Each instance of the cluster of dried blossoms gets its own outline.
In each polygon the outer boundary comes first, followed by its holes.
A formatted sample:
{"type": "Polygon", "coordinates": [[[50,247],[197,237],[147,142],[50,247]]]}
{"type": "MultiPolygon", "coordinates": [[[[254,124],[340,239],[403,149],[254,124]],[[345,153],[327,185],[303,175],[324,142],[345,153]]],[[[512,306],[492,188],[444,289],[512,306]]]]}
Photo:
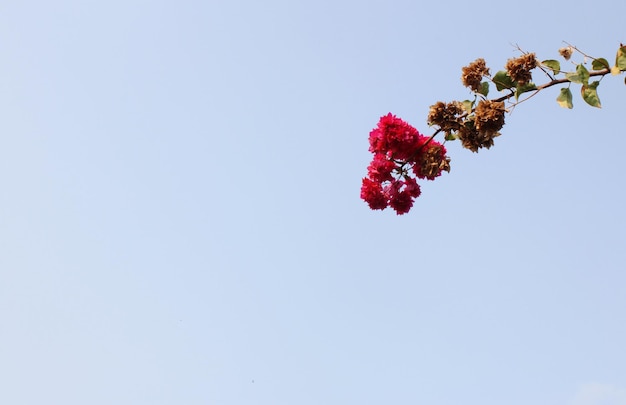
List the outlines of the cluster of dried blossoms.
{"type": "Polygon", "coordinates": [[[510,78],[519,85],[524,85],[532,81],[532,77],[531,70],[537,67],[538,63],[534,53],[529,53],[517,58],[513,58],[508,60],[505,68],[510,78]]]}
{"type": "Polygon", "coordinates": [[[479,58],[467,66],[462,68],[462,75],[461,79],[465,86],[471,88],[471,90],[475,92],[479,92],[481,87],[482,81],[483,76],[489,76],[489,69],[487,68],[485,60],[483,58],[479,58]]]}
{"type": "Polygon", "coordinates": [[[430,107],[428,118],[429,125],[436,126],[446,134],[446,139],[453,139],[460,138],[462,146],[475,152],[482,148],[490,148],[494,143],[493,138],[500,135],[499,130],[503,127],[504,123],[505,107],[503,101],[481,100],[476,106],[473,112],[469,113],[463,108],[463,104],[457,101],[449,103],[438,102],[430,107]]]}
{"type": "MultiPolygon", "coordinates": [[[[440,101],[430,107],[428,118],[428,125],[439,127],[439,131],[444,132],[446,139],[461,139],[462,146],[476,153],[481,148],[490,148],[494,143],[494,138],[500,135],[500,130],[504,125],[506,111],[504,101],[486,99],[485,95],[488,88],[483,80],[486,76],[491,81],[490,71],[486,64],[484,59],[480,58],[462,68],[461,82],[467,87],[471,89],[474,93],[483,95],[476,104],[470,103],[469,107],[458,101],[446,103],[440,101]]],[[[531,83],[532,77],[531,71],[539,65],[534,53],[527,53],[518,58],[508,59],[506,66],[507,79],[521,86],[531,83]]]]}
{"type": "Polygon", "coordinates": [[[440,143],[419,133],[418,130],[396,116],[390,113],[381,117],[376,128],[371,131],[369,136],[370,150],[374,155],[368,169],[368,176],[362,179],[361,197],[373,210],[382,210],[390,206],[399,215],[406,213],[412,208],[414,200],[422,193],[416,179],[424,179],[433,180],[440,175],[444,170],[449,172],[450,166],[445,147],[440,143]]]}

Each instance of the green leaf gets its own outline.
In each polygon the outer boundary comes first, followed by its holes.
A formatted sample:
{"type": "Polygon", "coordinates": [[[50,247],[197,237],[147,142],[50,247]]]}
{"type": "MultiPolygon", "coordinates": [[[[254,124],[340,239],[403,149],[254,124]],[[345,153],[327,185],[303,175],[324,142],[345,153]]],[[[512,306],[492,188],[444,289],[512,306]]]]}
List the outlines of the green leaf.
{"type": "Polygon", "coordinates": [[[543,65],[551,69],[556,76],[560,71],[560,62],[557,60],[546,60],[541,62],[543,65]]]}
{"type": "Polygon", "coordinates": [[[617,52],[615,66],[620,69],[620,71],[626,70],[626,46],[621,45],[620,43],[620,47],[617,52]]]}
{"type": "Polygon", "coordinates": [[[489,92],[489,83],[486,81],[485,81],[481,83],[481,87],[479,91],[480,94],[486,97],[488,97],[487,96],[489,92]]]}
{"type": "Polygon", "coordinates": [[[516,85],[509,76],[506,71],[498,71],[495,75],[492,80],[495,84],[498,91],[501,91],[505,89],[510,89],[516,87],[516,85]]]}
{"type": "Polygon", "coordinates": [[[443,138],[447,141],[453,141],[457,139],[458,139],[458,137],[455,133],[451,132],[445,134],[445,138],[443,138]]]}
{"type": "Polygon", "coordinates": [[[570,82],[583,84],[587,84],[589,77],[589,73],[585,66],[583,64],[579,64],[578,66],[577,64],[576,72],[569,72],[565,74],[566,77],[570,82]]]}
{"type": "Polygon", "coordinates": [[[587,85],[583,85],[581,89],[581,94],[584,101],[588,104],[594,107],[601,108],[601,104],[597,94],[597,88],[600,83],[599,81],[595,81],[587,85]]]}
{"type": "Polygon", "coordinates": [[[599,59],[594,59],[592,63],[592,68],[595,70],[601,70],[605,69],[610,68],[610,66],[607,60],[603,58],[597,58],[599,59]]]}
{"type": "Polygon", "coordinates": [[[471,113],[473,108],[474,102],[469,100],[464,100],[462,103],[463,107],[468,114],[470,114],[471,113]]]}
{"type": "Polygon", "coordinates": [[[516,96],[516,101],[518,100],[520,95],[524,93],[530,91],[538,89],[534,83],[528,83],[524,85],[518,85],[516,89],[515,98],[516,96]]]}
{"type": "Polygon", "coordinates": [[[567,87],[565,88],[561,88],[560,93],[556,100],[561,107],[566,108],[572,109],[573,107],[572,98],[572,94],[569,88],[567,87]]]}

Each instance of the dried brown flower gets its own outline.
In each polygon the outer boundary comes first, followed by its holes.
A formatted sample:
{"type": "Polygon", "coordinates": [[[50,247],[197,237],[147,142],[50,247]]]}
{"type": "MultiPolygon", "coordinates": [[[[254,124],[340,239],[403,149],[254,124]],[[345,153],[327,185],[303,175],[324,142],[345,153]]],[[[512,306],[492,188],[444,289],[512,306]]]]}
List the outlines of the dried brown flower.
{"type": "Polygon", "coordinates": [[[436,125],[440,127],[442,131],[447,133],[458,130],[460,128],[462,121],[460,117],[465,111],[461,102],[455,101],[446,104],[446,103],[440,101],[431,106],[429,112],[427,120],[429,125],[436,125]]]}
{"type": "Polygon", "coordinates": [[[518,83],[519,85],[523,85],[532,81],[532,77],[531,70],[537,67],[537,61],[534,53],[523,54],[520,58],[509,59],[505,67],[509,76],[510,76],[513,81],[518,83]]]}
{"type": "Polygon", "coordinates": [[[478,103],[475,109],[475,114],[465,121],[457,133],[462,143],[462,146],[475,152],[482,148],[489,148],[494,145],[493,138],[500,135],[499,131],[503,126],[505,122],[504,117],[506,111],[503,101],[483,100],[478,103]]]}
{"type": "Polygon", "coordinates": [[[478,152],[478,149],[483,148],[490,149],[493,145],[493,136],[486,134],[480,134],[471,123],[459,130],[459,138],[463,147],[468,149],[474,152],[478,152]]]}
{"type": "Polygon", "coordinates": [[[416,173],[418,173],[420,177],[430,179],[428,180],[433,180],[441,174],[444,170],[448,172],[450,171],[450,158],[446,156],[446,151],[442,144],[431,142],[421,154],[418,162],[416,162],[416,173]]]}
{"type": "Polygon", "coordinates": [[[478,58],[467,66],[462,68],[462,74],[461,78],[462,82],[465,86],[470,88],[472,91],[476,92],[480,91],[481,83],[483,76],[489,75],[489,70],[486,66],[486,61],[482,58],[478,58]]]}
{"type": "Polygon", "coordinates": [[[572,47],[570,46],[566,47],[564,47],[559,49],[559,53],[565,60],[569,60],[571,58],[573,51],[572,47]]]}
{"type": "Polygon", "coordinates": [[[475,129],[474,125],[474,121],[468,120],[464,126],[458,131],[458,135],[463,147],[469,149],[473,152],[478,152],[478,149],[483,148],[483,147],[489,149],[494,143],[493,138],[493,134],[484,133],[480,133],[475,129]]]}
{"type": "Polygon", "coordinates": [[[490,134],[493,138],[503,126],[505,122],[504,116],[506,111],[505,109],[504,102],[500,101],[486,100],[482,100],[477,104],[475,111],[475,129],[482,134],[490,134]]]}

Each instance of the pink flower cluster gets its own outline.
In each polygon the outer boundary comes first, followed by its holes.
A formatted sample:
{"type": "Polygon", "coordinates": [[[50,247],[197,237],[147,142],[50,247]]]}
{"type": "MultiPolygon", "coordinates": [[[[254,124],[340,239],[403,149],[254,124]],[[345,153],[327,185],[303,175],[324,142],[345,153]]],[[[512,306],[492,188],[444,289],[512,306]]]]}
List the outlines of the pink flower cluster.
{"type": "Polygon", "coordinates": [[[422,193],[416,178],[433,180],[440,175],[443,170],[449,171],[449,159],[446,155],[446,147],[432,139],[421,134],[413,127],[401,119],[390,113],[381,117],[377,126],[370,132],[369,139],[370,146],[368,150],[374,154],[373,158],[367,169],[369,174],[362,180],[361,197],[373,210],[383,210],[389,206],[395,210],[398,215],[406,214],[413,205],[414,200],[422,193]]]}

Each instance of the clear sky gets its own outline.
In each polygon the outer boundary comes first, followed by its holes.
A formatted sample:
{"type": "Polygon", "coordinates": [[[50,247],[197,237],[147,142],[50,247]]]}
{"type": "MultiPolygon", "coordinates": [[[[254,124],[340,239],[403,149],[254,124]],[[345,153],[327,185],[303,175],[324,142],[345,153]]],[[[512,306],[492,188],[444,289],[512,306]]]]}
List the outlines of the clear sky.
{"type": "Polygon", "coordinates": [[[0,5],[0,403],[20,405],[131,405],[144,404],[277,405],[412,404],[445,405],[626,405],[626,194],[624,190],[624,122],[626,91],[622,77],[606,77],[599,88],[602,110],[586,106],[574,87],[574,110],[561,109],[555,101],[559,88],[550,89],[516,108],[493,149],[475,154],[449,143],[452,171],[426,186],[409,215],[370,211],[358,195],[370,156],[366,137],[380,116],[392,111],[429,135],[425,117],[432,103],[470,97],[460,81],[461,67],[482,56],[495,73],[516,53],[514,43],[544,59],[556,58],[564,39],[593,55],[613,61],[620,41],[626,42],[623,20],[626,3],[616,1],[594,9],[544,1],[477,3],[462,1],[287,1],[7,0],[0,5]]]}

